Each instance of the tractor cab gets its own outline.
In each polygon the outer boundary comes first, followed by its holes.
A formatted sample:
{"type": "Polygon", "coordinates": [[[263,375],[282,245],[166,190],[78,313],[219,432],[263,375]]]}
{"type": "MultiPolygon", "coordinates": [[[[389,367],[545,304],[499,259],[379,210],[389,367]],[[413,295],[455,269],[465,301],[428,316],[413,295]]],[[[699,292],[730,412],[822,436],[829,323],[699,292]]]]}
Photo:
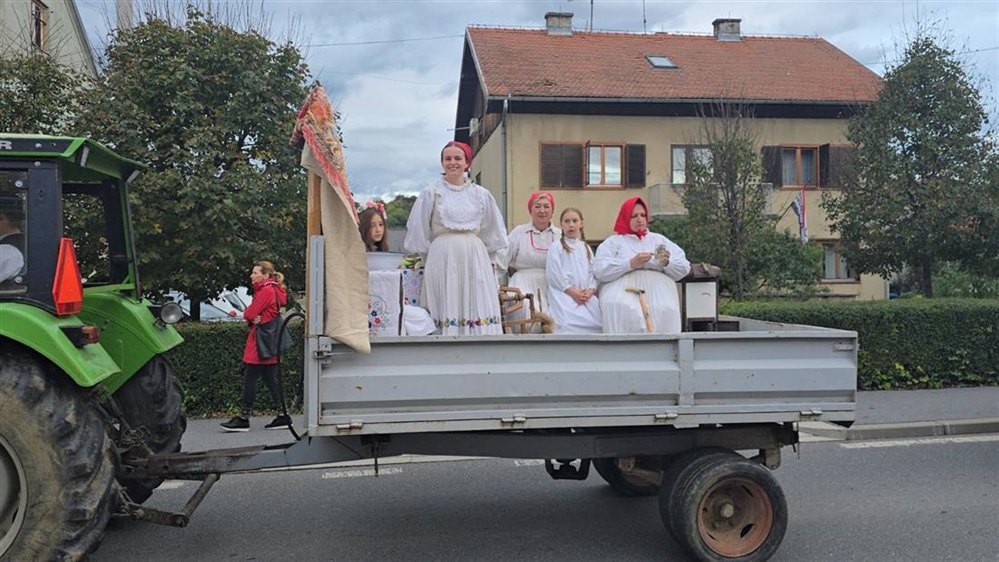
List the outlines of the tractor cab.
{"type": "Polygon", "coordinates": [[[88,387],[103,381],[112,392],[155,355],[163,352],[182,341],[168,322],[181,313],[169,307],[159,321],[149,313],[150,303],[143,298],[131,222],[127,188],[145,166],[120,156],[100,144],[84,138],[0,133],[0,314],[0,335],[28,346],[60,365],[79,385],[88,387]],[[86,346],[98,344],[108,357],[79,358],[80,351],[97,351],[86,346]],[[65,338],[50,335],[42,346],[37,331],[50,333],[55,325],[65,338]]]}

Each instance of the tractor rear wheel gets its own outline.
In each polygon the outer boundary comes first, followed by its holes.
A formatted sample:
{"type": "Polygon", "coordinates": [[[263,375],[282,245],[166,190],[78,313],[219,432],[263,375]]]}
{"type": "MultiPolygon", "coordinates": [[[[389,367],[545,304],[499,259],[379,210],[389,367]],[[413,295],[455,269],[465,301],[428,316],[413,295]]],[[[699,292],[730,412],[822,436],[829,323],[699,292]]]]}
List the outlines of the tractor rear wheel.
{"type": "Polygon", "coordinates": [[[0,350],[0,561],[41,560],[83,560],[99,546],[117,497],[114,477],[116,464],[111,441],[107,434],[105,422],[89,399],[67,376],[36,356],[19,350],[0,350]]]}
{"type": "MultiPolygon", "coordinates": [[[[187,425],[186,416],[182,408],[184,393],[182,385],[173,373],[171,364],[165,356],[156,355],[123,385],[114,396],[130,429],[145,442],[147,447],[155,454],[175,453],[181,450],[181,440],[187,425]]],[[[158,478],[144,479],[125,478],[119,480],[133,503],[143,503],[164,480],[158,478]]],[[[146,450],[136,445],[122,452],[123,460],[144,456],[146,450]]]]}

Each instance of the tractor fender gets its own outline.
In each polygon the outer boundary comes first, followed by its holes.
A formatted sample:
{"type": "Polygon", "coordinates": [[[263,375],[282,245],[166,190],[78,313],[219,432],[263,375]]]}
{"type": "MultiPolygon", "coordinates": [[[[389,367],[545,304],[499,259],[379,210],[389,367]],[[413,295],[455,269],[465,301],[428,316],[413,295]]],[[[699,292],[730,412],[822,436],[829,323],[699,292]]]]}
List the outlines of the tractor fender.
{"type": "Polygon", "coordinates": [[[149,309],[150,303],[146,300],[140,301],[126,296],[110,287],[102,287],[97,290],[89,289],[85,291],[83,309],[78,315],[83,322],[100,327],[100,344],[118,366],[119,373],[103,382],[110,391],[114,392],[156,355],[162,354],[182,343],[183,339],[173,326],[158,323],[149,309]]]}
{"type": "Polygon", "coordinates": [[[32,305],[17,303],[1,303],[0,308],[0,336],[15,341],[45,357],[70,376],[77,385],[88,388],[120,373],[119,366],[101,345],[92,344],[76,347],[60,328],[82,325],[80,319],[74,316],[56,317],[44,310],[32,305]]]}

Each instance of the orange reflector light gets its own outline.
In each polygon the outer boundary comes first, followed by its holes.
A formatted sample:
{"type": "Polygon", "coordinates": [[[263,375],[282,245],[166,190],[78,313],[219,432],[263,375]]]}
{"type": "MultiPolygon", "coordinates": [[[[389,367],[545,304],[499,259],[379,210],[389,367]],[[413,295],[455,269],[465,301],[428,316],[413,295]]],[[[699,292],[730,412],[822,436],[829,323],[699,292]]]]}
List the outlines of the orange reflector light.
{"type": "Polygon", "coordinates": [[[83,289],[80,272],[74,249],[72,238],[61,238],[53,288],[53,296],[56,312],[59,316],[78,313],[82,310],[83,289]]]}
{"type": "Polygon", "coordinates": [[[86,325],[82,327],[83,342],[86,346],[86,344],[95,344],[99,342],[99,336],[100,330],[98,326],[90,325],[86,325]]]}

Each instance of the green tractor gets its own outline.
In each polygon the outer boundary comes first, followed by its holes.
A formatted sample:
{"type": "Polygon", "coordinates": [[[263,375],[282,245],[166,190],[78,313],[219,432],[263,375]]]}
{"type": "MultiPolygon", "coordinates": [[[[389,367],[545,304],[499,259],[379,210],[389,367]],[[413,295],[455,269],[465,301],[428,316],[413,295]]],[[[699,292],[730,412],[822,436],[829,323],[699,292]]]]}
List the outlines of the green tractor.
{"type": "Polygon", "coordinates": [[[125,461],[151,454],[178,452],[187,421],[182,409],[183,390],[164,353],[183,341],[172,325],[182,316],[176,303],[158,306],[143,297],[131,224],[127,188],[143,167],[88,139],[0,133],[0,561],[83,559],[99,545],[109,518],[146,500],[162,480],[131,478],[125,461]],[[64,231],[68,224],[87,225],[71,233],[64,231]]]}

